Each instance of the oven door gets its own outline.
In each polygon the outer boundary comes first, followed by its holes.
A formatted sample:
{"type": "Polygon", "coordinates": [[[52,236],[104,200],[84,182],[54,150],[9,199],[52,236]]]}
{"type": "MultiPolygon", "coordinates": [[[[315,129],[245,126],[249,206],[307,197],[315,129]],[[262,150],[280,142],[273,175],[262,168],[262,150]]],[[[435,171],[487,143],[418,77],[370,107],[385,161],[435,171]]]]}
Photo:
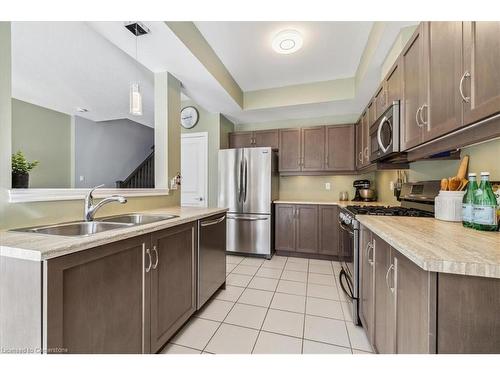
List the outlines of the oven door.
{"type": "Polygon", "coordinates": [[[339,284],[348,299],[352,300],[358,297],[354,287],[354,279],[355,275],[354,262],[354,230],[339,220],[340,232],[340,241],[339,256],[342,269],[339,275],[339,284]]]}

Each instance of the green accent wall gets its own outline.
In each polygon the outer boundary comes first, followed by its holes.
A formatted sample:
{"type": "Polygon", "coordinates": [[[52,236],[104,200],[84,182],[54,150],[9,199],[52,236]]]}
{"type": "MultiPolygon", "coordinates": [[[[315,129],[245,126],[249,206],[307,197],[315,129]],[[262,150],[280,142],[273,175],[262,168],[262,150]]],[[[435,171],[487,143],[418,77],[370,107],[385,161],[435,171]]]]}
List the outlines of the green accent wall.
{"type": "Polygon", "coordinates": [[[38,160],[40,164],[30,172],[30,188],[71,188],[71,156],[72,152],[71,137],[72,116],[12,98],[12,152],[22,151],[28,160],[38,160]]]}

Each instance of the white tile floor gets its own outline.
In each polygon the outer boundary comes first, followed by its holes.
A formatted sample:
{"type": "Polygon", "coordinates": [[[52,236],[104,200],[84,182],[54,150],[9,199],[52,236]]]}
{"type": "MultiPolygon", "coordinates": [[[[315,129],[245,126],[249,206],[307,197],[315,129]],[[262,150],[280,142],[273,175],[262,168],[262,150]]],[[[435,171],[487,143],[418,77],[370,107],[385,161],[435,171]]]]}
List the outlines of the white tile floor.
{"type": "Polygon", "coordinates": [[[220,291],[198,312],[170,342],[162,352],[169,354],[200,354],[204,353],[225,354],[369,354],[372,350],[363,329],[354,325],[348,311],[348,305],[336,280],[341,265],[337,262],[277,256],[268,261],[263,259],[228,255],[226,289],[220,291]]]}

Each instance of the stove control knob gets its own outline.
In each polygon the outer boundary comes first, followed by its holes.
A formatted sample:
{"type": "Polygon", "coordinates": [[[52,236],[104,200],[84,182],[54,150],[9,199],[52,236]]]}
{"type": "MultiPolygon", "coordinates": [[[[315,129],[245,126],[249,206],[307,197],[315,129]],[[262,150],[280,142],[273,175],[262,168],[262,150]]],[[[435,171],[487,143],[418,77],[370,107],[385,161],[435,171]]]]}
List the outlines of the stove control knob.
{"type": "Polygon", "coordinates": [[[349,216],[346,216],[344,220],[344,223],[348,225],[350,225],[352,220],[351,219],[349,216]]]}

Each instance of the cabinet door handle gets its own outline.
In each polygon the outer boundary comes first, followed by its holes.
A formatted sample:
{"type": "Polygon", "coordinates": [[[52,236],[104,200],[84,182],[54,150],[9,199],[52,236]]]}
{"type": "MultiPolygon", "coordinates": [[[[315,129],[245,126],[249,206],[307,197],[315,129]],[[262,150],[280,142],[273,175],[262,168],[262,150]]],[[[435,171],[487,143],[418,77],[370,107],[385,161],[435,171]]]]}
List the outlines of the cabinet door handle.
{"type": "Polygon", "coordinates": [[[394,269],[394,264],[391,264],[388,269],[386,273],[385,279],[387,287],[390,289],[391,293],[394,293],[394,287],[391,287],[389,284],[389,276],[390,272],[394,269]]]}
{"type": "Polygon", "coordinates": [[[373,262],[371,258],[370,260],[370,249],[373,249],[373,247],[372,243],[368,242],[365,247],[365,251],[367,259],[368,265],[369,263],[372,267],[373,266],[373,262]]]}
{"type": "Polygon", "coordinates": [[[427,116],[427,121],[424,120],[422,114],[425,108],[426,109],[428,110],[428,106],[427,104],[423,104],[422,106],[419,114],[419,118],[422,124],[422,126],[427,125],[428,125],[428,113],[427,116]]]}
{"type": "Polygon", "coordinates": [[[359,157],[358,158],[360,162],[364,161],[362,159],[362,151],[359,152],[359,157]]]}
{"type": "Polygon", "coordinates": [[[364,151],[364,155],[368,160],[369,155],[369,151],[367,146],[364,151]]]}
{"type": "Polygon", "coordinates": [[[423,128],[423,124],[420,124],[419,119],[420,116],[419,116],[422,109],[422,107],[419,107],[416,112],[415,118],[417,126],[421,128],[422,126],[423,128]]]}
{"type": "Polygon", "coordinates": [[[465,78],[470,78],[471,76],[469,72],[467,70],[462,76],[460,80],[459,87],[460,94],[462,98],[462,99],[465,103],[469,103],[470,101],[470,97],[464,95],[463,89],[463,85],[465,78]]]}
{"type": "Polygon", "coordinates": [[[150,248],[146,249],[146,254],[148,255],[149,263],[147,267],[146,268],[146,273],[147,273],[151,270],[152,266],[152,259],[150,249],[148,249],[150,248]]]}
{"type": "Polygon", "coordinates": [[[153,269],[156,269],[158,265],[159,261],[159,256],[156,245],[153,246],[153,251],[155,254],[155,262],[152,266],[153,269]]]}

